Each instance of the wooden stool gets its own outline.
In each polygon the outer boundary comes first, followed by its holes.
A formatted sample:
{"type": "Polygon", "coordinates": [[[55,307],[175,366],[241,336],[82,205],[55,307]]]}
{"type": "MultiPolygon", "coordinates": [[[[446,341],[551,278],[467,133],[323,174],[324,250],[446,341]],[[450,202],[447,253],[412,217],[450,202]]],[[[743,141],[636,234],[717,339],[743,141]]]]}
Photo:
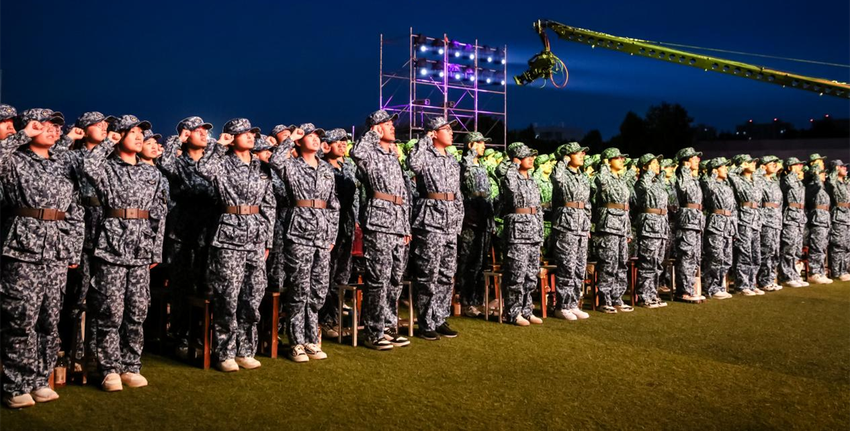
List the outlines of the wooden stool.
{"type": "Polygon", "coordinates": [[[347,291],[353,292],[353,296],[354,306],[350,309],[351,317],[351,322],[352,346],[357,348],[358,338],[358,334],[359,320],[358,315],[361,307],[362,299],[362,290],[364,285],[360,282],[355,284],[337,284],[338,294],[338,319],[340,327],[338,333],[338,342],[342,344],[344,328],[343,320],[344,316],[343,314],[345,302],[345,295],[347,291]]]}
{"type": "Polygon", "coordinates": [[[189,350],[196,356],[197,351],[201,351],[201,362],[204,370],[209,370],[211,361],[212,311],[210,299],[196,296],[189,296],[188,299],[189,326],[188,335],[189,350]],[[198,319],[196,322],[193,317],[198,319]],[[196,341],[200,338],[201,342],[196,341]],[[200,313],[199,317],[196,313],[200,313]]]}
{"type": "Polygon", "coordinates": [[[545,264],[540,267],[538,275],[540,282],[542,318],[546,319],[547,317],[550,293],[554,293],[555,291],[554,273],[557,268],[556,265],[545,264]]]}
{"type": "Polygon", "coordinates": [[[637,307],[637,297],[636,293],[637,283],[637,257],[631,257],[628,262],[628,273],[627,277],[631,300],[630,301],[632,307],[637,307]]]}
{"type": "Polygon", "coordinates": [[[259,340],[259,344],[258,348],[259,352],[272,358],[278,358],[278,353],[279,337],[278,328],[280,317],[280,293],[273,291],[266,291],[260,306],[261,316],[258,326],[259,340]]]}
{"type": "Polygon", "coordinates": [[[590,303],[592,311],[595,311],[599,305],[597,284],[598,276],[596,269],[596,262],[592,261],[588,261],[586,268],[586,275],[583,284],[583,294],[579,304],[579,308],[582,309],[584,304],[584,298],[589,295],[590,295],[592,299],[590,303]]]}
{"type": "Polygon", "coordinates": [[[489,295],[490,287],[493,286],[495,293],[495,297],[498,304],[498,314],[497,319],[499,323],[502,323],[503,305],[502,296],[500,286],[503,273],[494,271],[483,271],[485,291],[484,294],[485,320],[489,322],[489,316],[490,312],[489,307],[489,295]]]}
{"type": "Polygon", "coordinates": [[[669,258],[664,260],[663,265],[665,270],[669,272],[670,282],[669,291],[668,295],[670,301],[674,301],[676,289],[675,284],[675,258],[669,258]]]}
{"type": "MultiPolygon", "coordinates": [[[[415,313],[415,309],[413,293],[412,284],[410,280],[404,280],[402,283],[402,295],[404,295],[405,288],[407,292],[407,296],[409,307],[409,313],[407,321],[408,335],[409,337],[413,337],[414,333],[415,313]]],[[[399,320],[399,330],[404,326],[401,324],[401,320],[399,320]]]]}

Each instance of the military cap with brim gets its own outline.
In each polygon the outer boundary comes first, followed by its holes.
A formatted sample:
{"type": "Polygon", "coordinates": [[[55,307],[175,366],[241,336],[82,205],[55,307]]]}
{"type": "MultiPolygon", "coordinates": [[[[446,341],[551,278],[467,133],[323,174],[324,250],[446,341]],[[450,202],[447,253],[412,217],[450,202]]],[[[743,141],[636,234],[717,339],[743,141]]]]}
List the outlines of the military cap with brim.
{"type": "Polygon", "coordinates": [[[230,120],[224,124],[222,132],[235,136],[244,133],[260,133],[260,128],[252,126],[249,120],[245,118],[236,118],[230,120]]]}
{"type": "Polygon", "coordinates": [[[762,165],[763,164],[767,164],[775,162],[781,162],[781,159],[774,155],[766,155],[768,156],[763,156],[760,160],[762,165]]]}
{"type": "Polygon", "coordinates": [[[601,158],[609,160],[617,158],[628,158],[630,155],[621,153],[619,149],[614,147],[606,148],[602,153],[601,158]]]}
{"type": "Polygon", "coordinates": [[[303,130],[305,136],[313,133],[317,134],[320,138],[325,136],[325,132],[324,129],[318,128],[312,123],[304,123],[297,127],[303,130]]]}
{"type": "Polygon", "coordinates": [[[143,131],[143,138],[145,141],[152,138],[158,141],[162,138],[162,134],[155,133],[151,130],[149,129],[143,131]]]}
{"type": "Polygon", "coordinates": [[[475,142],[491,142],[493,139],[485,137],[482,133],[475,131],[467,134],[464,139],[464,143],[468,144],[475,142]]]}
{"type": "Polygon", "coordinates": [[[270,133],[270,135],[275,137],[281,132],[285,130],[289,130],[290,132],[294,131],[297,127],[296,125],[289,125],[289,126],[281,124],[277,124],[279,125],[274,126],[270,133]]]}
{"type": "Polygon", "coordinates": [[[721,167],[722,166],[727,166],[730,162],[729,160],[724,157],[717,157],[712,159],[711,159],[709,163],[708,164],[708,168],[711,169],[717,169],[721,167]]]}
{"type": "Polygon", "coordinates": [[[732,162],[736,165],[740,165],[743,163],[748,163],[754,161],[758,162],[758,159],[756,159],[752,158],[749,154],[740,154],[733,157],[732,162]]]}
{"type": "Polygon", "coordinates": [[[259,139],[255,140],[254,147],[250,150],[254,153],[260,152],[266,150],[270,150],[274,148],[268,141],[266,135],[261,135],[259,139]]]}
{"type": "Polygon", "coordinates": [[[538,154],[537,150],[532,149],[523,143],[514,143],[508,149],[508,153],[511,158],[523,159],[528,157],[535,156],[538,154]],[[515,146],[514,144],[519,144],[515,146]]]}
{"type": "Polygon", "coordinates": [[[676,165],[674,160],[672,159],[663,159],[660,163],[661,167],[663,168],[672,167],[676,165]]]}
{"type": "Polygon", "coordinates": [[[784,165],[787,167],[790,167],[794,165],[798,165],[805,164],[805,162],[804,162],[799,159],[795,157],[790,157],[785,161],[784,165]]]}
{"type": "Polygon", "coordinates": [[[0,104],[0,121],[4,121],[10,119],[14,119],[18,115],[16,110],[13,106],[5,104],[0,104]]]}
{"type": "Polygon", "coordinates": [[[688,159],[695,156],[702,157],[704,153],[696,151],[693,147],[688,147],[681,149],[677,152],[675,156],[676,160],[680,161],[684,159],[688,159]]]}
{"type": "Polygon", "coordinates": [[[192,131],[198,128],[198,127],[202,127],[208,130],[213,128],[212,124],[205,122],[201,117],[197,116],[191,116],[182,120],[178,123],[177,130],[179,134],[183,130],[188,130],[192,131]]]}
{"type": "Polygon", "coordinates": [[[659,160],[659,164],[663,158],[663,155],[656,155],[649,153],[646,154],[642,155],[638,160],[638,165],[639,167],[643,167],[649,164],[653,160],[659,160]]]}
{"type": "Polygon", "coordinates": [[[556,151],[556,156],[562,157],[580,152],[587,152],[590,148],[581,146],[578,142],[568,142],[570,143],[563,144],[558,147],[556,151]]]}
{"type": "Polygon", "coordinates": [[[50,109],[42,108],[32,108],[34,109],[29,109],[22,112],[16,117],[16,121],[20,124],[15,128],[22,129],[32,121],[42,122],[47,121],[61,126],[65,124],[64,115],[60,112],[54,111],[50,109]]]}
{"type": "Polygon", "coordinates": [[[429,120],[425,128],[426,131],[435,131],[447,125],[452,129],[457,124],[457,120],[453,120],[449,121],[443,117],[434,117],[429,120]]]}
{"type": "Polygon", "coordinates": [[[374,112],[368,116],[366,122],[369,127],[380,124],[389,121],[394,121],[398,118],[398,114],[395,113],[391,115],[385,110],[379,110],[374,112]]]}
{"type": "Polygon", "coordinates": [[[322,140],[324,142],[331,143],[339,141],[345,141],[347,138],[347,133],[344,129],[340,128],[336,128],[326,132],[322,140]]]}
{"type": "Polygon", "coordinates": [[[842,166],[846,166],[846,165],[842,160],[838,159],[834,159],[830,161],[830,167],[834,169],[835,168],[842,166]]]}
{"type": "Polygon", "coordinates": [[[109,130],[112,131],[121,132],[129,130],[135,127],[139,127],[142,131],[151,129],[151,123],[147,121],[139,120],[136,116],[132,115],[123,115],[119,117],[109,125],[109,130]]]}
{"type": "Polygon", "coordinates": [[[827,158],[824,156],[819,155],[821,154],[816,153],[809,155],[809,162],[813,162],[817,160],[824,160],[827,158]]]}
{"type": "Polygon", "coordinates": [[[106,116],[102,113],[95,111],[87,112],[82,115],[77,119],[74,126],[79,128],[84,129],[92,125],[105,121],[108,123],[114,122],[117,118],[113,116],[106,116]]]}

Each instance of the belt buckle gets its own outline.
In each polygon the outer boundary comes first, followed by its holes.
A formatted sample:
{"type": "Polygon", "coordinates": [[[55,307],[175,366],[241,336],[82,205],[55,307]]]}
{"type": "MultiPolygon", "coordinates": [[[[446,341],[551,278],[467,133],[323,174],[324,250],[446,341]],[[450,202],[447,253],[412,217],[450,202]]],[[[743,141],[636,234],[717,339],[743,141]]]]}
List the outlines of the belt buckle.
{"type": "Polygon", "coordinates": [[[124,212],[125,218],[130,219],[134,219],[138,218],[138,210],[135,208],[128,208],[124,210],[124,212]]]}
{"type": "Polygon", "coordinates": [[[315,199],[311,199],[309,200],[311,208],[317,208],[317,200],[315,199]]]}
{"type": "Polygon", "coordinates": [[[403,203],[403,201],[401,197],[399,196],[393,196],[393,203],[397,205],[402,205],[403,203]]]}
{"type": "Polygon", "coordinates": [[[250,209],[247,205],[239,205],[238,208],[238,214],[240,215],[244,215],[249,213],[250,209]]]}

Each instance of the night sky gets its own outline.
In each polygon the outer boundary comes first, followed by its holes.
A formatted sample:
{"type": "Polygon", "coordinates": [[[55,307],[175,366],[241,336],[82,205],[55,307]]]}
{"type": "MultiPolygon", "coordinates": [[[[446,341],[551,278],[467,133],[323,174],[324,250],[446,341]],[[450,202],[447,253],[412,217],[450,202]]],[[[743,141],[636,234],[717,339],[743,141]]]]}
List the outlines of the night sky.
{"type": "MultiPolygon", "coordinates": [[[[378,107],[378,34],[402,40],[393,48],[406,55],[406,36],[411,25],[416,32],[491,45],[508,45],[511,76],[524,70],[529,57],[543,48],[531,25],[541,18],[621,36],[845,64],[850,64],[850,1],[829,0],[806,6],[800,1],[773,1],[535,2],[411,1],[381,2],[349,1],[168,1],[121,2],[113,1],[7,0],[0,2],[0,67],[2,71],[2,101],[18,108],[51,107],[74,119],[84,111],[97,110],[110,114],[131,113],[152,122],[156,131],[168,135],[181,118],[196,114],[213,123],[217,134],[225,120],[245,116],[265,131],[277,123],[313,122],[324,128],[360,126],[368,113],[378,107]]],[[[508,96],[509,129],[522,128],[533,122],[601,130],[605,140],[617,133],[620,122],[629,109],[643,115],[649,106],[665,101],[682,104],[697,122],[728,130],[749,119],[765,123],[776,117],[804,128],[810,118],[829,113],[834,118],[850,118],[850,101],[626,55],[558,40],[550,33],[553,52],[565,61],[570,71],[570,84],[563,89],[509,86],[508,96]]],[[[850,82],[850,69],[730,55],[714,55],[807,75],[850,82]]]]}

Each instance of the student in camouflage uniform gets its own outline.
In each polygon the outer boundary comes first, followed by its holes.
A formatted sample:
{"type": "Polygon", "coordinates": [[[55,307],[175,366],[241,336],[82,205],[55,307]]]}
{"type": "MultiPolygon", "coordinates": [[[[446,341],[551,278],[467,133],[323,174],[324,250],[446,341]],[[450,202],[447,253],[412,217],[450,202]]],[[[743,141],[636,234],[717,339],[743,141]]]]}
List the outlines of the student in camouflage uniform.
{"type": "Polygon", "coordinates": [[[539,190],[531,172],[537,152],[522,143],[512,143],[508,150],[511,161],[502,180],[501,192],[503,217],[505,222],[504,233],[507,246],[504,261],[504,274],[502,287],[504,306],[504,314],[501,318],[506,322],[513,323],[519,326],[527,326],[532,323],[541,325],[543,320],[533,314],[532,292],[536,289],[540,262],[539,258],[543,237],[543,224],[539,190]]]}
{"type": "MultiPolygon", "coordinates": [[[[669,230],[669,234],[663,259],[666,261],[671,258],[675,258],[675,250],[674,245],[676,234],[676,217],[679,207],[676,189],[676,173],[677,163],[672,159],[663,159],[661,162],[661,168],[663,172],[660,174],[666,190],[668,194],[667,211],[667,215],[669,230]]],[[[661,274],[658,293],[669,293],[672,285],[671,272],[665,269],[661,274]]]]}
{"type": "Polygon", "coordinates": [[[190,116],[180,121],[176,127],[178,135],[170,136],[165,143],[159,167],[170,183],[171,197],[175,205],[168,217],[165,247],[169,265],[169,289],[172,301],[170,333],[177,343],[177,356],[185,359],[188,354],[188,333],[189,323],[188,297],[194,294],[208,295],[208,289],[204,281],[207,264],[209,231],[216,221],[219,211],[216,205],[215,194],[212,184],[199,174],[198,167],[206,149],[214,150],[214,142],[208,134],[213,125],[196,116],[190,116]]]}
{"type": "Polygon", "coordinates": [[[761,241],[761,260],[757,278],[758,284],[762,290],[767,291],[781,290],[782,286],[776,283],[776,270],[779,260],[779,250],[782,221],[782,210],[783,196],[778,175],[781,161],[775,156],[769,155],[761,159],[762,167],[764,174],[762,178],[762,189],[763,193],[761,215],[762,220],[761,241]]]}
{"type": "Polygon", "coordinates": [[[555,316],[567,320],[585,319],[590,316],[579,308],[587,266],[588,241],[590,236],[591,194],[590,178],[582,170],[585,160],[585,154],[589,147],[583,147],[575,141],[559,147],[556,152],[560,159],[554,168],[551,176],[552,188],[553,219],[552,226],[554,233],[554,255],[557,266],[555,274],[556,293],[555,316]]]}
{"type": "MultiPolygon", "coordinates": [[[[83,212],[77,203],[69,165],[59,151],[50,151],[60,138],[64,118],[61,113],[46,109],[31,109],[21,113],[17,119],[19,131],[0,140],[0,186],[6,207],[2,233],[2,269],[0,273],[0,303],[2,339],[2,389],[4,405],[13,408],[29,407],[36,402],[48,402],[58,398],[58,394],[48,387],[48,378],[54,367],[60,345],[58,330],[59,313],[68,269],[78,266],[84,234],[83,212]]],[[[9,116],[10,108],[0,106],[0,115],[9,116]]],[[[73,135],[82,135],[77,128],[73,135]]]]}
{"type": "Polygon", "coordinates": [[[708,216],[706,225],[705,248],[705,256],[703,261],[702,278],[703,287],[711,298],[718,299],[727,299],[732,297],[726,290],[723,283],[733,263],[733,240],[737,232],[737,216],[736,209],[737,205],[733,190],[727,181],[728,167],[729,161],[724,157],[719,157],[710,160],[707,166],[711,173],[703,178],[703,184],[705,191],[705,199],[708,216]]]}
{"type": "Polygon", "coordinates": [[[825,189],[826,171],[816,164],[809,169],[806,187],[806,196],[808,216],[808,257],[809,267],[808,282],[815,284],[829,284],[834,281],[826,276],[825,260],[829,241],[829,233],[831,224],[830,207],[831,198],[825,189]]]}
{"type": "Polygon", "coordinates": [[[0,104],[0,141],[6,140],[7,138],[16,134],[16,131],[14,122],[18,114],[16,109],[13,106],[5,104],[0,104]]]}
{"type": "Polygon", "coordinates": [[[169,195],[167,181],[155,167],[140,162],[137,155],[143,144],[143,130],[150,129],[150,123],[126,114],[110,124],[110,137],[86,155],[84,162],[84,170],[105,207],[95,246],[91,288],[88,297],[91,301],[89,308],[96,323],[96,351],[98,370],[104,377],[102,388],[107,391],[121,391],[123,383],[130,387],[146,387],[147,381],[140,373],[143,344],[143,325],[150,301],[150,269],[162,261],[162,250],[169,195]]]}
{"type": "Polygon", "coordinates": [[[598,236],[596,253],[598,262],[598,286],[600,305],[600,311],[610,314],[633,311],[632,307],[623,303],[622,296],[627,288],[627,265],[629,257],[628,243],[631,239],[631,226],[629,214],[629,202],[636,177],[634,171],[625,167],[625,159],[629,155],[620,153],[618,148],[607,148],[602,152],[600,169],[595,178],[597,188],[595,201],[596,221],[595,230],[598,236]]]}
{"type": "Polygon", "coordinates": [[[779,274],[780,280],[790,287],[802,287],[809,286],[807,282],[802,280],[796,268],[797,261],[802,257],[803,235],[806,222],[805,205],[805,191],[802,181],[804,163],[795,157],[791,157],[786,161],[785,166],[788,171],[783,177],[780,184],[784,197],[784,206],[782,229],[780,241],[780,256],[779,274]]]}
{"type": "Polygon", "coordinates": [[[831,276],[842,281],[850,281],[850,184],[847,179],[847,166],[840,160],[833,160],[831,164],[832,170],[829,174],[826,184],[827,191],[831,198],[831,229],[829,235],[829,264],[831,276]]]}
{"type": "Polygon", "coordinates": [[[764,291],[758,288],[756,282],[758,270],[761,260],[760,254],[761,248],[761,201],[763,197],[762,184],[756,171],[757,160],[746,154],[734,156],[733,161],[735,167],[727,171],[727,181],[732,187],[737,204],[737,233],[733,238],[734,254],[735,287],[744,296],[763,295],[764,291]]]}
{"type": "Polygon", "coordinates": [[[143,146],[142,151],[138,154],[141,161],[150,165],[156,166],[156,162],[162,153],[162,147],[159,142],[163,135],[154,133],[150,130],[145,130],[143,134],[143,146]]]}
{"type": "Polygon", "coordinates": [[[676,173],[676,187],[679,205],[676,220],[675,252],[677,257],[675,266],[676,280],[676,296],[685,301],[694,302],[706,299],[702,296],[696,295],[695,286],[697,271],[701,264],[702,256],[702,235],[705,224],[705,217],[703,213],[703,191],[698,179],[700,172],[700,159],[704,153],[695,151],[692,147],[687,147],[677,151],[676,158],[679,163],[676,173]]]}
{"type": "Polygon", "coordinates": [[[462,172],[462,187],[464,210],[463,226],[458,243],[458,261],[455,279],[464,315],[468,317],[477,317],[486,312],[483,295],[484,278],[483,273],[491,248],[491,238],[495,228],[493,199],[491,195],[490,181],[486,167],[480,161],[486,150],[486,143],[491,142],[491,138],[485,138],[480,132],[469,132],[464,139],[467,149],[461,164],[462,172]]]}
{"type": "MultiPolygon", "coordinates": [[[[273,291],[285,293],[285,280],[286,276],[284,268],[284,235],[274,235],[273,246],[267,260],[267,268],[268,288],[273,291]]],[[[276,214],[274,232],[283,232],[285,228],[285,221],[289,211],[290,207],[285,190],[285,186],[279,176],[272,170],[272,179],[273,189],[276,200],[276,214]]],[[[271,132],[271,136],[274,137],[278,144],[284,142],[297,129],[297,125],[286,126],[284,125],[276,125],[271,132]]],[[[282,311],[285,304],[281,304],[282,311]]],[[[280,332],[285,332],[282,327],[280,332]]]]}
{"type": "Polygon", "coordinates": [[[212,292],[214,343],[213,350],[218,369],[225,372],[238,371],[239,367],[253,369],[262,365],[254,358],[258,341],[259,306],[267,286],[264,260],[272,246],[275,210],[270,171],[251,152],[259,129],[253,128],[246,118],[237,118],[226,122],[217,145],[208,145],[197,167],[198,174],[212,184],[217,200],[222,206],[218,221],[211,228],[207,281],[212,292]]]}
{"type": "Polygon", "coordinates": [[[393,349],[393,344],[384,338],[385,322],[390,306],[387,302],[388,291],[401,286],[406,260],[406,246],[410,241],[410,199],[404,176],[398,159],[394,124],[397,114],[389,115],[386,111],[380,110],[371,114],[367,120],[368,131],[355,144],[349,153],[358,167],[358,175],[364,188],[365,198],[361,207],[363,214],[362,221],[364,258],[366,262],[361,317],[361,322],[364,327],[365,345],[376,350],[393,349]]]}
{"type": "Polygon", "coordinates": [[[337,237],[339,221],[339,203],[336,196],[334,172],[330,164],[320,159],[321,139],[325,134],[324,130],[316,127],[310,122],[299,126],[289,138],[276,147],[269,162],[285,185],[288,199],[292,206],[282,233],[285,237],[285,269],[287,276],[286,287],[287,333],[290,343],[289,357],[295,362],[326,359],[327,355],[319,346],[319,311],[323,306],[329,286],[330,254],[337,237]],[[294,144],[297,151],[297,157],[290,156],[294,144]]]}
{"type": "Polygon", "coordinates": [[[459,334],[449,326],[446,319],[449,315],[457,257],[457,238],[461,231],[464,214],[463,203],[460,192],[460,166],[456,159],[445,150],[452,145],[453,132],[451,128],[457,124],[456,120],[448,121],[442,117],[435,117],[428,121],[426,128],[427,136],[419,139],[407,159],[408,166],[414,174],[419,197],[414,203],[411,227],[414,235],[411,247],[411,256],[413,260],[413,286],[416,294],[417,314],[421,338],[428,340],[437,340],[441,337],[453,338],[459,334]]]}
{"type": "Polygon", "coordinates": [[[330,254],[330,283],[324,306],[319,313],[319,319],[326,337],[334,338],[338,336],[339,327],[338,314],[339,299],[337,285],[349,283],[351,271],[353,241],[359,208],[359,182],[356,178],[356,167],[352,161],[345,157],[348,142],[346,133],[344,129],[338,128],[327,132],[323,140],[323,149],[325,161],[329,163],[334,172],[336,196],[340,206],[339,211],[339,227],[334,247],[330,254]]]}
{"type": "Polygon", "coordinates": [[[640,177],[635,187],[636,201],[639,214],[636,222],[638,239],[637,248],[637,269],[636,292],[643,306],[649,308],[659,308],[668,305],[658,297],[658,289],[664,268],[663,264],[664,256],[669,238],[669,228],[667,216],[669,196],[665,185],[660,166],[660,161],[664,156],[649,153],[641,156],[637,163],[641,170],[640,177]]]}

